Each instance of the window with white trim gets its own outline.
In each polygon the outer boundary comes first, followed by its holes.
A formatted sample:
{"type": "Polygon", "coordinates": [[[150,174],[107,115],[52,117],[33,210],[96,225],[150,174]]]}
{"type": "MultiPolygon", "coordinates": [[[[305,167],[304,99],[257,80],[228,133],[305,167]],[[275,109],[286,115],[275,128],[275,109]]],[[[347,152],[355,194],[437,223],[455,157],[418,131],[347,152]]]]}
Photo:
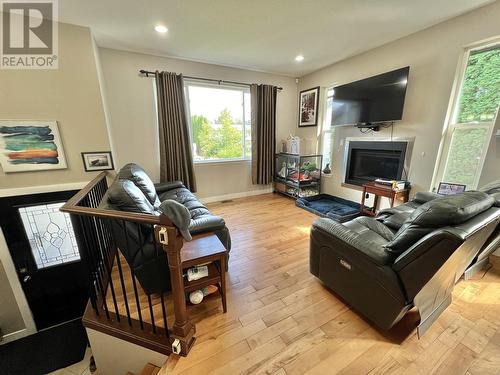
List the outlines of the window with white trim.
{"type": "Polygon", "coordinates": [[[335,127],[331,126],[332,111],[333,105],[333,96],[334,92],[333,88],[329,88],[326,92],[326,98],[323,126],[321,141],[321,146],[323,158],[323,164],[322,169],[324,169],[328,163],[331,170],[333,169],[332,162],[333,145],[334,143],[335,127]]]}
{"type": "Polygon", "coordinates": [[[500,42],[495,44],[487,45],[466,50],[455,95],[452,99],[452,112],[443,137],[441,148],[442,150],[432,187],[436,189],[439,182],[446,182],[466,185],[467,190],[477,188],[478,183],[489,143],[492,135],[500,103],[500,42]]]}
{"type": "Polygon", "coordinates": [[[187,105],[189,113],[192,144],[193,156],[195,163],[206,162],[215,162],[235,160],[246,160],[251,158],[251,127],[250,123],[251,109],[249,88],[245,86],[238,86],[201,83],[196,81],[185,81],[185,89],[187,105]]]}

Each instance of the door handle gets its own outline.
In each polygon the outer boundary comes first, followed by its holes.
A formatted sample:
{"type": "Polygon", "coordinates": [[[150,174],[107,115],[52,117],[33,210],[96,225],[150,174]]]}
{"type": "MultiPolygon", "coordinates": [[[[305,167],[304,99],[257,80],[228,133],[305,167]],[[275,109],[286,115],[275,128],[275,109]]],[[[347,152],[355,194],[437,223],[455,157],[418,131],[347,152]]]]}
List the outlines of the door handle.
{"type": "Polygon", "coordinates": [[[26,275],[25,277],[24,275],[23,282],[26,283],[31,280],[31,276],[30,275],[26,275]]]}

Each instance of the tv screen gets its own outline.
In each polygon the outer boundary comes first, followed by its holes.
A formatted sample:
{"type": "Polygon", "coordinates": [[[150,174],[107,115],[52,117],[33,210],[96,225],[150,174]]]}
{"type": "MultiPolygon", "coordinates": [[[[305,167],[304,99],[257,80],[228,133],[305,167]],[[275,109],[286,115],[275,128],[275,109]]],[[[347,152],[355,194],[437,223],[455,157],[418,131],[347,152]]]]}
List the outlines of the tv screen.
{"type": "Polygon", "coordinates": [[[409,67],[399,69],[340,86],[334,87],[331,125],[335,126],[340,125],[345,125],[387,122],[392,121],[401,120],[402,116],[409,72],[409,67]]]}

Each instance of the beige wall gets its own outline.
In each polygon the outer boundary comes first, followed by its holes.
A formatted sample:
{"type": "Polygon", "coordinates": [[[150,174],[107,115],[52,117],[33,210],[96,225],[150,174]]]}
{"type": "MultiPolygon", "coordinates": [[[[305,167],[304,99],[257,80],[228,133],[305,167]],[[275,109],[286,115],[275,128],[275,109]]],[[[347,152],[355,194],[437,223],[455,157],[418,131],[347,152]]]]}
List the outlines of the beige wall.
{"type": "MultiPolygon", "coordinates": [[[[415,137],[415,141],[408,179],[413,183],[413,192],[430,189],[431,181],[453,83],[459,59],[465,46],[478,41],[500,35],[500,1],[495,3],[359,55],[329,66],[299,79],[299,90],[317,86],[326,87],[350,82],[401,67],[410,65],[410,74],[403,119],[394,126],[394,137],[415,137]]],[[[333,177],[325,179],[325,189],[327,193],[338,195],[358,201],[361,195],[358,191],[341,187],[342,178],[343,142],[346,137],[364,137],[368,139],[373,135],[364,135],[352,127],[338,127],[333,152],[333,177]]],[[[500,177],[499,160],[500,162],[499,138],[492,140],[481,182],[500,177]]],[[[315,137],[316,128],[299,131],[302,136],[315,137]]],[[[388,137],[391,133],[387,129],[373,134],[378,137],[388,137]]]]}
{"type": "Polygon", "coordinates": [[[57,120],[66,156],[68,169],[60,170],[14,173],[5,174],[0,167],[0,189],[74,182],[90,180],[97,172],[85,173],[80,153],[84,151],[102,151],[110,149],[97,73],[91,34],[88,28],[65,24],[59,24],[59,70],[0,70],[0,119],[39,120],[57,120]]]}
{"type": "MultiPolygon", "coordinates": [[[[66,189],[65,185],[60,185],[90,180],[97,172],[88,173],[84,171],[80,153],[84,151],[101,151],[110,149],[97,72],[92,37],[88,28],[65,24],[59,24],[59,70],[0,70],[0,119],[39,120],[57,120],[67,160],[68,169],[61,170],[13,173],[6,174],[0,169],[0,195],[25,194],[33,193],[51,190],[50,185],[55,185],[54,189],[59,190],[66,189]]],[[[0,324],[5,334],[24,329],[25,325],[20,309],[14,298],[13,289],[22,291],[12,266],[11,279],[7,280],[4,263],[0,268],[0,324]]],[[[0,232],[0,258],[11,260],[4,238],[0,232]]],[[[24,313],[30,315],[29,311],[24,313]]]]}
{"type": "MultiPolygon", "coordinates": [[[[139,69],[153,70],[165,70],[194,76],[251,83],[266,83],[282,86],[284,90],[278,94],[277,109],[277,139],[285,138],[295,128],[296,104],[296,86],[294,78],[208,64],[109,49],[100,49],[100,54],[111,126],[111,136],[114,147],[116,163],[118,167],[130,162],[135,162],[143,166],[156,182],[159,178],[159,159],[156,112],[154,100],[153,79],[139,76],[139,69]]],[[[246,161],[238,162],[199,164],[195,166],[198,189],[198,194],[201,198],[242,193],[264,188],[251,183],[250,174],[250,163],[246,161]]]]}

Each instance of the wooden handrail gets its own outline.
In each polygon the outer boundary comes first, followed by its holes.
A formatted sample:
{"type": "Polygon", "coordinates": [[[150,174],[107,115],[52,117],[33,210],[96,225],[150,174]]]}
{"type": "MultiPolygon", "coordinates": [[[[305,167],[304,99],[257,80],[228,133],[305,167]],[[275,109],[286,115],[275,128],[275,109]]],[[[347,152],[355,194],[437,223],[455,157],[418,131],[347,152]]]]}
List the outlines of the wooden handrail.
{"type": "Polygon", "coordinates": [[[78,206],[69,207],[65,205],[60,208],[61,211],[73,214],[89,216],[112,219],[117,219],[136,222],[144,224],[149,224],[158,225],[162,223],[160,216],[115,210],[94,208],[78,206]]]}
{"type": "Polygon", "coordinates": [[[107,172],[103,171],[92,180],[80,190],[70,199],[68,200],[62,208],[77,206],[79,205],[83,198],[85,198],[94,187],[96,185],[102,180],[106,178],[109,174],[107,172]]]}

